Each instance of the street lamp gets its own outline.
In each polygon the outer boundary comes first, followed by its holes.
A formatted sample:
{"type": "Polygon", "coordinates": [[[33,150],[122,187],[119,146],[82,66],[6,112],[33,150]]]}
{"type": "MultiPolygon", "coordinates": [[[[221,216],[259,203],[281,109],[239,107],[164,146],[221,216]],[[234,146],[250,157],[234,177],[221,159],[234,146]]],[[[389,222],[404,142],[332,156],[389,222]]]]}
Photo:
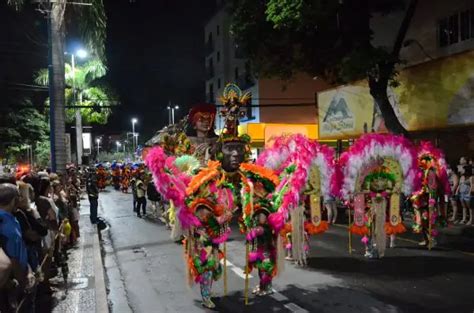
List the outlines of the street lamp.
{"type": "MultiPolygon", "coordinates": [[[[76,130],[76,144],[77,160],[78,166],[82,164],[83,145],[82,138],[82,118],[80,108],[77,108],[75,112],[76,130]]],[[[82,59],[86,58],[88,55],[87,51],[83,49],[79,49],[74,53],[70,53],[71,59],[72,78],[73,100],[73,104],[76,105],[76,96],[75,75],[75,57],[82,59]]],[[[66,54],[70,54],[67,51],[66,54]]]]}
{"type": "Polygon", "coordinates": [[[88,52],[86,50],[82,49],[78,49],[76,52],[76,56],[83,59],[84,57],[85,59],[88,55],[88,52]]]}
{"type": "Polygon", "coordinates": [[[133,143],[132,141],[133,146],[133,150],[134,152],[136,148],[135,141],[135,124],[139,121],[135,118],[132,118],[131,123],[132,121],[132,135],[133,139],[132,137],[133,143]]]}
{"type": "Polygon", "coordinates": [[[96,139],[97,145],[97,156],[100,152],[100,145],[101,139],[99,138],[96,139]]]}
{"type": "Polygon", "coordinates": [[[120,146],[121,148],[121,143],[118,141],[116,141],[117,150],[117,154],[119,151],[120,146]]]}
{"type": "Polygon", "coordinates": [[[171,104],[169,105],[168,105],[167,109],[168,109],[170,113],[171,111],[171,118],[169,114],[169,120],[170,118],[169,122],[170,124],[174,124],[175,122],[175,113],[174,111],[179,109],[179,106],[177,105],[172,106],[171,104]]]}
{"type": "Polygon", "coordinates": [[[138,148],[138,139],[139,133],[135,133],[134,135],[134,139],[136,143],[136,147],[138,148]]]}

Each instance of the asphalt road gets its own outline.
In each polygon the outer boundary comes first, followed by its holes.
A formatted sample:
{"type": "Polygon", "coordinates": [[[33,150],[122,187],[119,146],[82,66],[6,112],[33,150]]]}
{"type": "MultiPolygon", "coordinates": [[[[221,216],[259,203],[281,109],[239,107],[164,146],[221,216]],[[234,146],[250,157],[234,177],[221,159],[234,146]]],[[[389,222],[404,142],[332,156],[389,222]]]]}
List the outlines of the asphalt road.
{"type": "MultiPolygon", "coordinates": [[[[396,248],[387,250],[385,258],[378,260],[368,260],[363,257],[361,239],[354,236],[352,256],[348,252],[347,230],[341,226],[334,226],[326,233],[312,238],[309,267],[299,268],[287,263],[283,274],[274,281],[275,295],[257,299],[250,295],[250,303],[246,307],[243,300],[245,251],[243,237],[239,235],[236,227],[227,245],[228,257],[228,294],[224,297],[222,279],[213,287],[217,312],[332,312],[336,313],[357,312],[433,312],[474,313],[474,255],[440,247],[431,251],[417,247],[413,241],[398,239],[396,248]]],[[[131,194],[123,194],[110,189],[100,195],[101,214],[111,226],[104,234],[103,251],[111,312],[207,312],[200,305],[199,286],[188,287],[185,282],[183,254],[183,248],[169,239],[169,232],[164,225],[157,221],[137,218],[132,211],[131,194]]],[[[259,283],[255,271],[250,279],[250,288],[259,283]]]]}

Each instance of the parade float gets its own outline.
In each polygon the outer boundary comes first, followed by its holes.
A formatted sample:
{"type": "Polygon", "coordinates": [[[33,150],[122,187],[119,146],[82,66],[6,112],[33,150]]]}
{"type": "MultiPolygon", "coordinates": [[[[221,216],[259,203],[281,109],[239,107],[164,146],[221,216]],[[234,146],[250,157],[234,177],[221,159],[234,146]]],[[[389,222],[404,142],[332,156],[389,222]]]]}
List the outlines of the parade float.
{"type": "MultiPolygon", "coordinates": [[[[362,241],[366,247],[366,257],[373,258],[380,258],[384,256],[387,236],[392,236],[405,232],[407,228],[403,225],[400,210],[401,193],[408,196],[417,189],[418,173],[418,166],[416,150],[408,139],[401,136],[386,134],[367,134],[359,138],[340,158],[340,166],[343,177],[341,192],[343,198],[349,202],[354,211],[353,223],[349,219],[350,233],[362,236],[362,241]]],[[[350,240],[348,248],[352,251],[350,240]]]]}

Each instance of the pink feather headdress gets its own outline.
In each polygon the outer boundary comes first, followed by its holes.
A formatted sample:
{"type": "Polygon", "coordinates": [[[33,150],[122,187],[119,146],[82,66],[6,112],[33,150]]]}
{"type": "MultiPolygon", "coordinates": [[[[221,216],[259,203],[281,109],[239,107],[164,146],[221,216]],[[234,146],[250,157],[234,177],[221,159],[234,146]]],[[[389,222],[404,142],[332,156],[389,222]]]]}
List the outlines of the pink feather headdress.
{"type": "Polygon", "coordinates": [[[346,200],[355,192],[356,188],[357,179],[362,169],[372,162],[374,158],[381,157],[390,157],[398,161],[401,167],[403,176],[403,181],[402,192],[408,196],[412,191],[417,189],[419,184],[417,158],[416,150],[411,142],[403,136],[388,134],[366,134],[357,139],[353,145],[342,155],[339,161],[343,176],[343,181],[341,193],[346,200]]]}

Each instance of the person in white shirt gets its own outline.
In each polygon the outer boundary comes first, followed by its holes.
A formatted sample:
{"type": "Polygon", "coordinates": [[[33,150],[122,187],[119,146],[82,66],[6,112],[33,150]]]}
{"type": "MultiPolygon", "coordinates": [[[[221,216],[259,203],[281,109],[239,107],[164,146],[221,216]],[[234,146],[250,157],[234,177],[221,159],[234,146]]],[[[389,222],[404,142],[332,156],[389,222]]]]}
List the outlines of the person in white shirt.
{"type": "Polygon", "coordinates": [[[144,182],[144,175],[141,171],[141,173],[139,173],[137,179],[135,183],[136,184],[137,202],[136,212],[138,217],[141,217],[140,209],[142,209],[142,212],[143,216],[146,216],[146,207],[147,203],[146,198],[146,189],[147,187],[144,182]]]}

